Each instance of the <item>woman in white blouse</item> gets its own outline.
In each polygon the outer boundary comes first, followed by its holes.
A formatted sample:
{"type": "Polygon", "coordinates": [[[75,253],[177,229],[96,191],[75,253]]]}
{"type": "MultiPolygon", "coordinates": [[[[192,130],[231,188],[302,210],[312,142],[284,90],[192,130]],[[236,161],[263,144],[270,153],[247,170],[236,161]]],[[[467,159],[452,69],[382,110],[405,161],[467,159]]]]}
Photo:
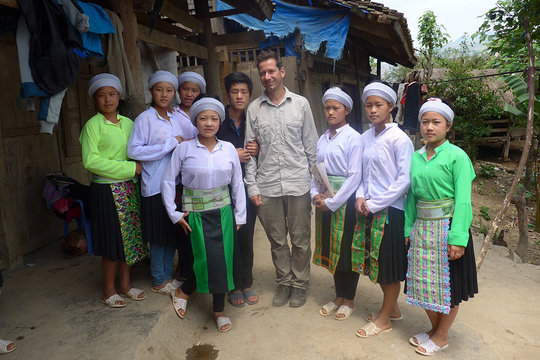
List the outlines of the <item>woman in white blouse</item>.
{"type": "Polygon", "coordinates": [[[184,318],[188,299],[195,289],[200,293],[213,293],[213,310],[218,331],[229,331],[232,325],[230,319],[224,315],[225,293],[234,289],[233,268],[234,251],[238,249],[235,231],[246,222],[246,212],[245,193],[242,177],[242,172],[236,149],[231,143],[219,140],[215,136],[225,116],[225,110],[220,101],[210,97],[203,97],[194,102],[190,110],[190,115],[199,132],[198,136],[192,140],[181,143],[173,153],[171,161],[164,175],[161,188],[163,200],[171,221],[179,224],[190,237],[190,244],[193,256],[193,264],[184,284],[171,294],[175,311],[180,318],[184,318]],[[175,179],[181,174],[183,187],[182,210],[177,211],[175,201],[175,179]],[[234,215],[231,206],[231,197],[234,204],[234,215]]]}
{"type": "Polygon", "coordinates": [[[173,267],[174,255],[181,236],[187,236],[171,223],[161,200],[161,182],[163,174],[169,163],[173,151],[179,143],[185,139],[192,138],[196,135],[194,131],[182,129],[181,119],[171,116],[171,106],[177,87],[177,77],[168,71],[159,70],[150,77],[148,84],[153,99],[152,106],[138,116],[135,120],[128,144],[127,149],[128,156],[132,159],[141,161],[143,167],[141,192],[142,196],[142,228],[144,240],[150,243],[151,247],[150,259],[151,263],[151,272],[153,280],[152,291],[168,295],[181,284],[173,278],[173,267]]]}
{"type": "Polygon", "coordinates": [[[346,118],[353,106],[353,100],[344,90],[338,87],[331,87],[323,96],[324,114],[330,128],[320,138],[317,144],[317,164],[325,169],[333,194],[324,194],[324,186],[318,186],[316,179],[312,179],[311,194],[313,203],[316,207],[316,226],[315,249],[313,257],[313,262],[328,269],[333,274],[336,294],[335,300],[329,302],[320,309],[319,313],[325,317],[336,311],[335,320],[345,320],[349,318],[355,307],[354,300],[358,281],[359,273],[354,271],[355,265],[351,250],[354,228],[356,220],[355,205],[355,192],[359,185],[361,179],[362,153],[361,135],[347,124],[346,118]]]}
{"type": "Polygon", "coordinates": [[[402,320],[401,312],[397,304],[400,288],[400,282],[405,280],[407,265],[406,248],[404,238],[404,210],[405,196],[410,184],[410,165],[413,148],[411,140],[392,120],[391,113],[396,103],[397,95],[390,87],[379,82],[366,85],[361,98],[365,105],[365,110],[371,124],[370,129],[363,133],[362,180],[356,194],[356,209],[359,214],[353,245],[353,251],[360,260],[358,271],[369,276],[373,282],[379,284],[383,292],[383,304],[378,314],[369,314],[366,319],[368,323],[357,331],[356,335],[360,337],[374,336],[392,329],[391,320],[402,320]]]}

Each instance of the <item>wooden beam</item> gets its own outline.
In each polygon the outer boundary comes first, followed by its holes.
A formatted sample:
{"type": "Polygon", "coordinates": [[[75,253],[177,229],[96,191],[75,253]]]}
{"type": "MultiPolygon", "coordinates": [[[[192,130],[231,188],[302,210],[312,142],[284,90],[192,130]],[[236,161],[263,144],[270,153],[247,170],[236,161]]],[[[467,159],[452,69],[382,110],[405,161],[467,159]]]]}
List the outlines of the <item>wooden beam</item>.
{"type": "Polygon", "coordinates": [[[166,0],[163,5],[160,13],[171,19],[191,29],[196,32],[200,33],[204,33],[204,22],[191,15],[186,11],[174,4],[172,0],[166,0]]]}
{"type": "MultiPolygon", "coordinates": [[[[183,37],[190,37],[198,34],[195,32],[191,32],[183,28],[174,25],[162,19],[158,19],[155,25],[154,29],[170,34],[174,34],[183,37]]],[[[137,18],[137,22],[146,26],[150,25],[150,14],[143,13],[139,12],[135,12],[137,18]]]]}
{"type": "Polygon", "coordinates": [[[246,8],[240,8],[236,9],[231,9],[227,10],[217,11],[202,15],[198,16],[200,18],[213,18],[220,17],[237,15],[246,13],[250,11],[250,9],[246,8]]]}
{"type": "Polygon", "coordinates": [[[260,42],[265,41],[266,37],[263,30],[258,30],[256,31],[250,31],[244,32],[219,35],[215,36],[214,40],[216,46],[225,46],[237,44],[252,44],[258,46],[260,42]]]}
{"type": "Polygon", "coordinates": [[[0,5],[1,5],[12,8],[16,9],[20,8],[19,7],[16,0],[0,0],[0,5]]]}
{"type": "Polygon", "coordinates": [[[206,47],[196,44],[192,42],[169,35],[166,34],[157,30],[153,30],[149,36],[149,30],[145,25],[138,24],[137,31],[139,40],[170,49],[178,51],[179,53],[203,59],[208,59],[208,51],[206,47]]]}

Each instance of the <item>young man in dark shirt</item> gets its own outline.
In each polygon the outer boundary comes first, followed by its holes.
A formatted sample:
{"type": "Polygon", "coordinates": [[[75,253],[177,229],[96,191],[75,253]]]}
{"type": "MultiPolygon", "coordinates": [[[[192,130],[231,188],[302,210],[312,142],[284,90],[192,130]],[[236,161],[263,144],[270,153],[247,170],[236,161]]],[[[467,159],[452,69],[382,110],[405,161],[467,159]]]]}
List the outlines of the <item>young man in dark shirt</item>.
{"type": "MultiPolygon", "coordinates": [[[[226,118],[222,123],[217,134],[218,139],[230,142],[235,146],[244,172],[244,165],[251,156],[258,156],[258,144],[254,141],[250,141],[244,149],[245,131],[245,111],[250,99],[253,85],[251,80],[246,74],[239,72],[235,72],[228,75],[224,78],[229,104],[226,108],[226,118]]],[[[259,298],[256,292],[251,288],[253,280],[252,274],[253,260],[253,239],[256,216],[256,210],[251,201],[247,201],[247,223],[241,227],[238,233],[239,247],[242,264],[240,274],[237,281],[235,290],[229,293],[229,301],[233,306],[242,307],[247,303],[254,304],[258,302],[259,298]]]]}

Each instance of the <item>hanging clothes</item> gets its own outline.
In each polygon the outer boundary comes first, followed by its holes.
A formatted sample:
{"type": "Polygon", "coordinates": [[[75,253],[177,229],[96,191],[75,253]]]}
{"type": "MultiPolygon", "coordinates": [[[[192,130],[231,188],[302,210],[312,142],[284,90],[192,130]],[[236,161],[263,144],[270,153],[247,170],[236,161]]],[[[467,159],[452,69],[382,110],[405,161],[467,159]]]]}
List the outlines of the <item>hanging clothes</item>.
{"type": "Polygon", "coordinates": [[[400,102],[405,105],[403,113],[403,127],[407,129],[418,130],[418,115],[421,105],[422,98],[421,95],[421,84],[417,82],[411,82],[406,88],[404,96],[400,102]]]}
{"type": "Polygon", "coordinates": [[[90,18],[89,31],[81,34],[85,51],[88,55],[102,57],[104,56],[101,41],[100,34],[110,34],[115,33],[115,28],[104,9],[96,4],[77,1],[78,4],[84,13],[90,18]]]}
{"type": "Polygon", "coordinates": [[[84,55],[80,33],[71,25],[60,5],[53,1],[31,0],[19,0],[18,4],[27,26],[30,38],[26,45],[29,49],[29,56],[28,61],[33,81],[38,87],[50,95],[54,95],[67,88],[73,81],[78,74],[84,55]]]}
{"type": "Polygon", "coordinates": [[[109,71],[114,74],[120,79],[122,87],[124,90],[121,96],[121,100],[126,100],[136,93],[136,89],[128,60],[124,48],[124,44],[122,35],[124,28],[122,23],[117,14],[106,9],[105,11],[114,27],[114,32],[105,35],[107,43],[106,58],[109,71]]]}

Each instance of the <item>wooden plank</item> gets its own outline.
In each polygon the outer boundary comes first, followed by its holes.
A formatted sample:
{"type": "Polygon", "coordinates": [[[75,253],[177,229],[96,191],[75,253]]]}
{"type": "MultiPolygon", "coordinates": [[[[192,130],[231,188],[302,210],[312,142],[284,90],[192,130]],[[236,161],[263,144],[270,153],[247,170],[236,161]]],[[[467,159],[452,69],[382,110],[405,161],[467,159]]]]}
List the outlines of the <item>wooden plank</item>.
{"type": "Polygon", "coordinates": [[[137,26],[138,36],[139,40],[170,49],[178,51],[179,53],[204,59],[208,59],[208,51],[206,47],[196,44],[186,40],[171,36],[159,31],[155,30],[154,29],[150,35],[148,33],[149,29],[145,26],[140,24],[137,26]]]}
{"type": "Polygon", "coordinates": [[[161,10],[161,14],[162,14],[185,26],[199,33],[204,33],[204,22],[191,15],[186,11],[174,4],[171,0],[165,1],[161,10]]]}
{"type": "MultiPolygon", "coordinates": [[[[155,24],[154,29],[170,34],[174,34],[183,37],[188,37],[197,35],[197,32],[190,32],[190,31],[170,23],[159,18],[155,24]]],[[[139,12],[135,12],[137,19],[137,23],[147,26],[150,24],[150,15],[145,13],[139,12]]]]}
{"type": "Polygon", "coordinates": [[[16,0],[0,0],[0,5],[3,5],[11,8],[18,9],[19,7],[16,0]]]}
{"type": "Polygon", "coordinates": [[[266,37],[263,30],[259,30],[255,31],[250,31],[238,33],[234,33],[228,34],[218,35],[214,38],[216,46],[225,46],[237,44],[244,44],[253,45],[248,47],[258,47],[260,42],[265,41],[266,37]]]}
{"type": "Polygon", "coordinates": [[[508,128],[491,128],[490,131],[492,133],[504,133],[508,132],[508,128]]]}

